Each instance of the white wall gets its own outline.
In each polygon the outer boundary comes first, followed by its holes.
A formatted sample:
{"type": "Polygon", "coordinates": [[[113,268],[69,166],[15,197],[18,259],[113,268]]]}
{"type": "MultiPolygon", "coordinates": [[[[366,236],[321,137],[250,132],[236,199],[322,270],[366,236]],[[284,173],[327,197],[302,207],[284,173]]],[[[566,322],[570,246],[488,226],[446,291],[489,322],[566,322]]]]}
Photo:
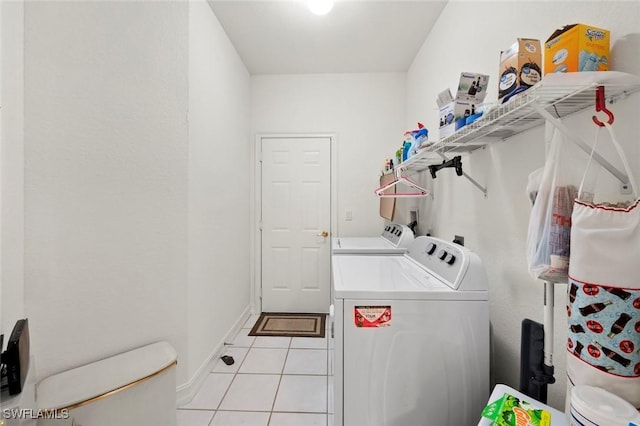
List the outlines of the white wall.
{"type": "Polygon", "coordinates": [[[380,232],[383,222],[379,215],[379,201],[373,193],[386,158],[392,158],[397,147],[401,144],[405,114],[405,88],[406,76],[403,72],[374,74],[275,75],[252,76],[252,134],[279,133],[337,133],[338,223],[331,226],[340,236],[369,236],[380,232]],[[344,214],[351,210],[353,221],[346,221],[344,214]]]}
{"type": "MultiPolygon", "coordinates": [[[[3,91],[3,183],[2,213],[3,271],[3,315],[6,328],[26,311],[32,330],[32,342],[39,378],[157,340],[168,340],[179,352],[177,383],[191,395],[228,334],[248,313],[250,301],[249,233],[250,187],[250,77],[206,2],[92,3],[28,3],[25,8],[24,161],[22,155],[22,86],[17,65],[2,75],[15,77],[8,96],[3,91]],[[25,233],[24,286],[21,243],[23,213],[25,233]],[[20,178],[24,164],[25,184],[20,178]]],[[[19,66],[23,46],[19,37],[2,56],[19,66]]],[[[11,31],[21,38],[22,26],[11,31]]],[[[3,37],[10,27],[3,27],[3,37]]]]}
{"type": "Polygon", "coordinates": [[[25,150],[25,305],[32,332],[32,346],[37,362],[38,378],[158,340],[168,340],[179,353],[177,383],[184,382],[187,375],[186,352],[187,292],[188,58],[188,2],[25,2],[24,142],[25,150]]]}
{"type": "MultiPolygon", "coordinates": [[[[2,28],[3,28],[2,21],[2,8],[0,4],[0,141],[3,140],[2,135],[2,108],[4,104],[2,92],[3,82],[3,63],[5,62],[2,58],[2,28]]],[[[3,201],[0,195],[0,333],[3,333],[2,306],[2,264],[1,260],[2,258],[2,209],[3,201]]],[[[3,168],[2,163],[2,151],[1,142],[0,143],[0,194],[2,187],[2,172],[3,168]]]]}
{"type": "MultiPolygon", "coordinates": [[[[493,373],[495,382],[518,386],[521,320],[526,317],[542,322],[542,283],[528,276],[525,254],[525,245],[530,203],[525,193],[528,174],[543,164],[545,155],[544,126],[537,128],[463,157],[463,167],[471,176],[488,187],[489,195],[487,199],[466,180],[444,170],[434,182],[434,200],[420,204],[420,232],[424,233],[430,227],[435,235],[451,241],[454,234],[465,236],[465,244],[484,259],[490,285],[491,315],[493,338],[493,373]],[[432,215],[426,218],[422,211],[430,211],[432,215]]],[[[496,100],[499,53],[513,43],[517,37],[529,37],[544,40],[557,28],[567,24],[581,22],[612,30],[612,69],[640,75],[640,64],[637,59],[640,43],[640,2],[456,2],[448,3],[409,71],[407,86],[407,126],[421,119],[437,136],[437,114],[435,98],[445,88],[455,90],[460,72],[467,71],[490,74],[489,102],[496,100]]],[[[555,342],[554,346],[557,383],[549,387],[549,402],[555,407],[564,409],[566,324],[566,285],[556,285],[555,342]]],[[[611,106],[616,116],[615,126],[636,171],[640,168],[640,152],[637,141],[640,125],[637,119],[640,108],[640,96],[636,94],[611,106]]],[[[591,141],[595,128],[590,119],[590,110],[567,119],[566,123],[586,140],[591,141]]],[[[430,184],[428,174],[423,172],[420,181],[430,184]]],[[[405,216],[410,203],[401,200],[405,216]]],[[[576,162],[583,154],[575,154],[576,162]]]]}
{"type": "Polygon", "coordinates": [[[248,308],[250,301],[249,235],[250,185],[250,160],[251,144],[249,135],[250,95],[250,79],[249,74],[209,6],[203,2],[190,2],[189,11],[189,251],[188,324],[189,378],[193,378],[216,349],[220,349],[227,334],[248,308]]]}
{"type": "MultiPolygon", "coordinates": [[[[369,235],[378,231],[382,223],[373,191],[384,159],[392,156],[404,131],[422,120],[430,129],[436,129],[435,95],[445,87],[454,88],[460,71],[488,72],[495,86],[498,54],[519,36],[545,38],[555,27],[576,21],[612,28],[612,68],[638,74],[638,2],[532,3],[449,2],[408,74],[249,76],[205,4],[180,2],[97,3],[28,2],[25,7],[24,92],[22,86],[21,4],[12,15],[3,1],[2,26],[2,324],[7,327],[25,313],[30,319],[39,377],[158,339],[168,339],[179,352],[178,384],[191,380],[249,302],[249,261],[233,253],[216,251],[211,242],[237,240],[236,253],[249,253],[249,193],[253,163],[253,135],[263,133],[338,133],[338,234],[369,235]],[[24,139],[22,144],[22,98],[24,94],[24,139]],[[353,211],[353,222],[344,221],[345,211],[353,211]],[[515,20],[526,9],[527,20],[515,20]],[[22,182],[24,147],[24,193],[22,182]]],[[[539,128],[464,158],[465,169],[490,188],[487,200],[465,180],[441,174],[434,185],[435,200],[420,203],[421,233],[428,227],[445,239],[461,233],[485,261],[491,285],[495,380],[517,386],[520,320],[525,317],[541,320],[541,286],[526,273],[524,246],[529,207],[524,191],[527,174],[544,160],[543,128],[539,128]]],[[[640,163],[640,150],[631,137],[638,134],[639,95],[613,105],[617,126],[636,170],[640,163]]],[[[564,288],[558,286],[556,355],[558,384],[550,388],[551,404],[561,408],[564,391],[564,288]]],[[[576,129],[590,119],[587,112],[567,120],[576,129]]],[[[579,131],[590,134],[590,124],[579,131]]]]}
{"type": "Polygon", "coordinates": [[[0,2],[1,14],[0,52],[2,56],[0,104],[2,109],[1,134],[1,167],[0,236],[1,266],[0,331],[8,335],[17,320],[24,317],[24,202],[23,185],[24,179],[23,162],[24,158],[23,129],[23,20],[24,10],[22,2],[0,2]]]}

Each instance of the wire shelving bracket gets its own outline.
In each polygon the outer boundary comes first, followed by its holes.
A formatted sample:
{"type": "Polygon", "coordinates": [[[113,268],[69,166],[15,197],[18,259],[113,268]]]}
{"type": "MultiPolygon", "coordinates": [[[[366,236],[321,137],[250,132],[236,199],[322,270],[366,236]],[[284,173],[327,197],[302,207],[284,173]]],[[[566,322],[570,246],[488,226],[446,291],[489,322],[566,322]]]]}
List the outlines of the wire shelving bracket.
{"type": "Polygon", "coordinates": [[[482,192],[485,198],[488,198],[488,193],[487,188],[478,183],[478,182],[465,172],[463,171],[461,157],[460,155],[456,156],[449,160],[444,154],[440,154],[443,160],[441,164],[434,164],[427,166],[433,179],[436,179],[437,171],[443,168],[448,168],[452,167],[455,169],[457,176],[463,176],[473,184],[477,188],[482,192]]]}

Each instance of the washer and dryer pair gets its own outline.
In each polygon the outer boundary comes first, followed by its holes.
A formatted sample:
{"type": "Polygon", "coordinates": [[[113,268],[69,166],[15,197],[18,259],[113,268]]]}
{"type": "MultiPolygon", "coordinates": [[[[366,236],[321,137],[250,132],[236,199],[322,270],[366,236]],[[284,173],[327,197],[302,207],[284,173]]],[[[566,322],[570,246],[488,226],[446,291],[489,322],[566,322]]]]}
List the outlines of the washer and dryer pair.
{"type": "Polygon", "coordinates": [[[412,239],[402,239],[405,250],[397,244],[409,229],[400,225],[386,226],[382,237],[369,239],[369,251],[364,247],[366,239],[359,239],[361,252],[338,252],[335,248],[345,248],[347,239],[335,240],[332,261],[332,335],[334,387],[334,426],[461,426],[477,424],[490,392],[489,373],[489,317],[488,290],[485,271],[478,256],[464,247],[435,238],[423,236],[412,239]],[[380,252],[381,238],[388,244],[392,234],[396,236],[391,253],[380,252]]]}
{"type": "Polygon", "coordinates": [[[414,240],[414,233],[408,226],[391,223],[385,227],[382,233],[379,237],[340,237],[332,239],[332,255],[342,255],[346,254],[353,255],[365,255],[369,254],[388,255],[401,255],[405,253],[409,244],[414,240]]]}

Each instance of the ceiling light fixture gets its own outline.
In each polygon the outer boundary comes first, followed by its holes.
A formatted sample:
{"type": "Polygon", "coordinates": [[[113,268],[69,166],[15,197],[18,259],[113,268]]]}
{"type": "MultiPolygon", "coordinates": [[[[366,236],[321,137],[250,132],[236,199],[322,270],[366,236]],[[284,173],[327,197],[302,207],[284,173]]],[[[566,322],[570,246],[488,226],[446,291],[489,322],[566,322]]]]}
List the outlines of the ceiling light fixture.
{"type": "Polygon", "coordinates": [[[330,12],[334,4],[334,0],[307,0],[307,4],[310,11],[316,15],[325,15],[330,12]]]}

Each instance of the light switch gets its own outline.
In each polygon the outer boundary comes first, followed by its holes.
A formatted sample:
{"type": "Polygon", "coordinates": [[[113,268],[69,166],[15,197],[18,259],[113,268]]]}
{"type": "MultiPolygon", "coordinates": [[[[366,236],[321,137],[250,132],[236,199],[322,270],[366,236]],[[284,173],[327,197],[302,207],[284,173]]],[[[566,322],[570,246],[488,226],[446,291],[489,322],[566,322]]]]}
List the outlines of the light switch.
{"type": "Polygon", "coordinates": [[[352,221],[352,211],[349,210],[345,212],[345,221],[352,221]]]}

